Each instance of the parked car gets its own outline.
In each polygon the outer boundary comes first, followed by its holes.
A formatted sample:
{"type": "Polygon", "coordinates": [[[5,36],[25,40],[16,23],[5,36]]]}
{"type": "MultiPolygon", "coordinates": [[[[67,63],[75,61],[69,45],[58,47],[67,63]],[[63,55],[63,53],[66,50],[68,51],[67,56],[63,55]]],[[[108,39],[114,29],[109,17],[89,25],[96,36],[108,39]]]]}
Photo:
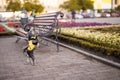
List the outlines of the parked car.
{"type": "Polygon", "coordinates": [[[0,22],[4,22],[8,21],[8,19],[4,17],[1,17],[0,20],[0,22]]]}
{"type": "Polygon", "coordinates": [[[80,14],[76,14],[75,17],[77,19],[82,19],[84,17],[80,14]]]}
{"type": "Polygon", "coordinates": [[[119,12],[117,12],[111,13],[111,16],[114,17],[120,17],[120,12],[118,13],[119,12]]]}
{"type": "Polygon", "coordinates": [[[110,13],[101,13],[101,17],[110,17],[111,16],[110,13]]]}

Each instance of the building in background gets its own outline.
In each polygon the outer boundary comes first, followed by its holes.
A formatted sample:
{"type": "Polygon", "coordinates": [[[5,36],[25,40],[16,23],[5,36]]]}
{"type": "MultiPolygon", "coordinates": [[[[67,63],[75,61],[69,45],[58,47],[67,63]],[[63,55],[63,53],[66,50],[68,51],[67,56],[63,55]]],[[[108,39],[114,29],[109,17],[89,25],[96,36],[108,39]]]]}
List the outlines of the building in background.
{"type": "Polygon", "coordinates": [[[0,0],[0,13],[2,11],[6,11],[7,1],[8,0],[0,0]]]}
{"type": "Polygon", "coordinates": [[[112,9],[115,9],[119,4],[120,6],[120,0],[112,0],[112,9]]]}
{"type": "Polygon", "coordinates": [[[94,1],[94,9],[115,9],[119,4],[120,6],[120,0],[92,0],[90,1],[94,1]]]}
{"type": "Polygon", "coordinates": [[[120,6],[120,0],[91,0],[94,1],[94,6],[93,4],[94,8],[94,14],[99,17],[110,17],[112,14],[112,10],[114,10],[119,4],[120,6]]]}
{"type": "Polygon", "coordinates": [[[95,11],[97,9],[111,9],[111,4],[112,6],[111,1],[113,0],[91,0],[94,1],[94,7],[95,11]]]}

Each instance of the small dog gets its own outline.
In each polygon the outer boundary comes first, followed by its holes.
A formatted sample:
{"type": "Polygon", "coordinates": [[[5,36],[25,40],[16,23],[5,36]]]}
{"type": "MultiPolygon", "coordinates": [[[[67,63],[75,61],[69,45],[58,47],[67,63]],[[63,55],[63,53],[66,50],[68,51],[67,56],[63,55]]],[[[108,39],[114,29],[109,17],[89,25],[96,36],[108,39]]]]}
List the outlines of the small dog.
{"type": "Polygon", "coordinates": [[[29,61],[31,58],[32,62],[32,63],[30,64],[35,65],[35,62],[34,51],[38,43],[38,40],[36,35],[30,35],[28,38],[28,46],[23,49],[23,52],[24,54],[27,53],[26,55],[29,57],[29,61]]]}

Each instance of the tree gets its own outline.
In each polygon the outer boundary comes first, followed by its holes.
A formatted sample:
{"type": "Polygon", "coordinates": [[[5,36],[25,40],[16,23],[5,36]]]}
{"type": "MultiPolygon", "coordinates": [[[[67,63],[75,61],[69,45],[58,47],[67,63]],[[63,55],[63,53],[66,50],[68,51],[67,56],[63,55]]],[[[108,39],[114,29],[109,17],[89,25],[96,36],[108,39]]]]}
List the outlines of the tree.
{"type": "Polygon", "coordinates": [[[90,0],[68,0],[70,1],[66,1],[58,7],[65,9],[69,11],[78,10],[82,9],[83,10],[89,9],[93,9],[93,2],[90,0]]]}
{"type": "Polygon", "coordinates": [[[24,8],[28,11],[32,11],[33,7],[32,9],[33,5],[33,4],[29,2],[25,2],[27,3],[24,3],[23,8],[24,8]]]}
{"type": "Polygon", "coordinates": [[[25,8],[27,11],[32,11],[34,8],[35,12],[42,12],[44,8],[40,3],[39,5],[39,0],[23,0],[24,2],[25,3],[21,6],[20,0],[10,0],[8,3],[6,10],[9,11],[20,11],[20,10],[25,8]]]}
{"type": "Polygon", "coordinates": [[[36,12],[42,12],[44,8],[42,5],[38,4],[34,4],[33,8],[35,11],[36,12]]]}
{"type": "Polygon", "coordinates": [[[39,0],[23,0],[24,3],[29,2],[36,4],[40,3],[39,2],[39,0]]]}
{"type": "Polygon", "coordinates": [[[34,4],[30,2],[26,2],[25,4],[24,2],[23,8],[24,8],[28,11],[32,11],[34,8],[35,12],[42,12],[44,8],[42,5],[38,4],[34,4]]]}
{"type": "Polygon", "coordinates": [[[34,5],[35,4],[38,4],[39,2],[39,0],[33,0],[34,5]]]}
{"type": "Polygon", "coordinates": [[[118,5],[115,9],[115,10],[120,12],[120,5],[118,5]]]}
{"type": "Polygon", "coordinates": [[[78,5],[80,6],[82,10],[91,9],[93,9],[93,1],[89,0],[77,0],[78,5]]]}
{"type": "Polygon", "coordinates": [[[8,3],[8,4],[6,8],[7,11],[14,11],[12,12],[19,11],[21,8],[21,3],[18,1],[13,2],[12,0],[8,3]]]}

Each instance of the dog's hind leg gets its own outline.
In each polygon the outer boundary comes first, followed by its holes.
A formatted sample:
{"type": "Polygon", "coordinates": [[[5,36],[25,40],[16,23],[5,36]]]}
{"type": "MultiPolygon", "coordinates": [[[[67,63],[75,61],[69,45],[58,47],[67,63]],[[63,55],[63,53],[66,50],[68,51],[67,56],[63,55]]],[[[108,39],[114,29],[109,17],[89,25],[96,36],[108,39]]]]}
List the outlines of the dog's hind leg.
{"type": "Polygon", "coordinates": [[[35,60],[33,57],[31,58],[30,59],[31,66],[32,64],[34,67],[35,64],[35,60]]]}
{"type": "Polygon", "coordinates": [[[29,58],[31,65],[33,65],[34,67],[35,63],[34,60],[35,62],[35,58],[33,54],[34,53],[30,54],[29,58]]]}

